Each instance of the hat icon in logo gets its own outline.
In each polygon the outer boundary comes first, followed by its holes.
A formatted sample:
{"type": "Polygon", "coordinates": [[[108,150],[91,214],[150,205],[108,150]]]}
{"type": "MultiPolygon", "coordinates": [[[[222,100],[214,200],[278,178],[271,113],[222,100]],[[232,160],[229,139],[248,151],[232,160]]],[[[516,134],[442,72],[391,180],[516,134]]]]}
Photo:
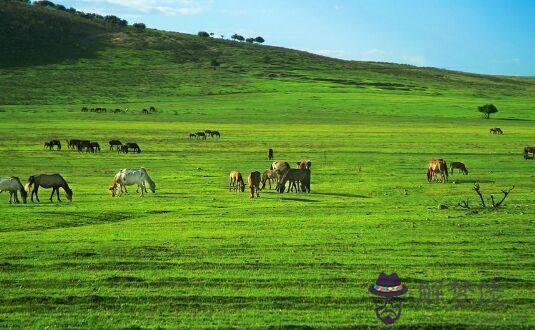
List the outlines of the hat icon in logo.
{"type": "Polygon", "coordinates": [[[383,271],[379,276],[375,284],[371,285],[368,290],[372,294],[385,297],[391,297],[400,296],[407,292],[408,288],[406,286],[402,285],[398,275],[395,272],[390,275],[386,275],[383,271]]]}

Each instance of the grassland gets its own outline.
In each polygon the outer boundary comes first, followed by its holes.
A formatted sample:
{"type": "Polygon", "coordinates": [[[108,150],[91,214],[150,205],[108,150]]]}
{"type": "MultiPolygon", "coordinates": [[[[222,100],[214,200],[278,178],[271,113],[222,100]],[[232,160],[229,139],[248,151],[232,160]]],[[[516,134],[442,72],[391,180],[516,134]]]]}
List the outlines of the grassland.
{"type": "Polygon", "coordinates": [[[483,76],[389,64],[338,61],[284,49],[245,45],[159,31],[138,34],[127,30],[106,34],[106,43],[89,57],[79,57],[41,65],[8,66],[0,69],[0,175],[18,175],[22,180],[35,173],[60,172],[75,190],[73,203],[48,203],[46,191],[41,191],[41,204],[8,205],[6,194],[0,195],[0,327],[168,327],[379,327],[367,289],[382,271],[397,272],[409,288],[399,327],[527,328],[535,326],[533,313],[535,189],[534,162],[522,159],[522,147],[535,143],[534,79],[483,76]],[[226,179],[230,170],[267,169],[266,150],[272,147],[278,160],[312,159],[312,192],[308,194],[280,194],[265,189],[258,200],[244,194],[228,192],[226,179]],[[503,289],[503,306],[478,305],[479,292],[471,290],[469,304],[458,310],[447,288],[441,305],[418,306],[418,286],[424,281],[468,280],[474,290],[479,283],[497,282],[503,289]],[[139,142],[143,153],[123,155],[105,150],[97,155],[67,151],[43,151],[43,141],[53,138],[88,138],[105,144],[111,138],[139,142]],[[107,191],[116,170],[145,166],[157,184],[157,192],[141,198],[133,194],[113,199],[107,191]],[[471,188],[478,181],[486,194],[516,185],[504,207],[498,210],[460,209],[456,203],[469,197],[476,207],[476,197],[471,188]],[[446,184],[425,182],[427,160],[436,156],[467,164],[470,175],[454,174],[446,184]],[[202,129],[219,129],[222,140],[190,141],[187,133],[202,129]],[[80,113],[82,105],[129,108],[129,114],[80,113]],[[501,111],[489,121],[481,118],[475,108],[486,102],[494,102],[501,111]],[[223,65],[214,71],[206,63],[215,53],[223,65]],[[159,113],[141,116],[138,110],[153,104],[159,113]],[[501,127],[506,134],[497,137],[488,133],[489,127],[501,127]],[[436,209],[439,204],[449,205],[447,210],[436,209]]]}

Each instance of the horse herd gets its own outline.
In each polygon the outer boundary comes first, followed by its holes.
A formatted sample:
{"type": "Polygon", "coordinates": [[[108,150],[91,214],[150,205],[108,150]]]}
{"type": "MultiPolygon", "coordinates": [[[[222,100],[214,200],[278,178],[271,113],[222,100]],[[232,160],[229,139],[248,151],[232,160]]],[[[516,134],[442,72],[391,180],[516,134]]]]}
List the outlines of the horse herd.
{"type": "Polygon", "coordinates": [[[218,137],[216,138],[221,138],[221,135],[219,131],[215,130],[204,130],[206,131],[201,131],[194,133],[190,133],[189,136],[190,139],[194,138],[197,139],[201,139],[206,140],[208,136],[212,137],[213,138],[218,137]]]}
{"type": "MultiPolygon", "coordinates": [[[[311,160],[307,160],[296,162],[297,168],[292,168],[288,162],[278,161],[272,163],[269,169],[264,170],[262,174],[255,170],[250,172],[247,181],[249,192],[251,198],[259,197],[259,191],[263,190],[268,182],[271,190],[273,182],[276,186],[276,190],[280,193],[293,191],[298,192],[310,192],[311,174],[311,160]],[[288,188],[285,187],[288,182],[288,188]]],[[[238,171],[234,170],[229,173],[229,191],[245,191],[245,182],[242,174],[238,171]]],[[[272,149],[268,150],[268,157],[271,161],[273,153],[272,149]]]]}
{"type": "MultiPolygon", "coordinates": [[[[77,150],[79,152],[83,152],[83,151],[92,153],[102,151],[99,143],[94,141],[86,140],[75,139],[71,139],[66,141],[69,149],[77,150]]],[[[137,143],[127,143],[123,144],[120,140],[109,140],[109,151],[115,150],[118,152],[127,153],[130,151],[137,153],[141,153],[141,149],[137,143]]],[[[62,147],[60,140],[51,140],[44,143],[44,148],[48,148],[50,150],[54,150],[54,146],[60,151],[62,147]]]]}
{"type": "MultiPolygon", "coordinates": [[[[109,113],[107,112],[114,113],[127,113],[130,111],[127,109],[118,109],[120,108],[112,109],[108,109],[104,107],[89,108],[85,106],[81,108],[81,112],[103,113],[109,113]]],[[[144,108],[139,112],[142,114],[151,114],[156,113],[156,109],[154,106],[150,106],[149,109],[144,108]]]]}

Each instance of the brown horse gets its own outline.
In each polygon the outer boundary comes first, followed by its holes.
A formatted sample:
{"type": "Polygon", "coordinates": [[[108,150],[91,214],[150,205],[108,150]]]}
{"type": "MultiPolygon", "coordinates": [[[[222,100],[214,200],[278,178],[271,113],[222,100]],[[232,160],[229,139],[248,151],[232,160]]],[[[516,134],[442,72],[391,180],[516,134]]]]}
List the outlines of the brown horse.
{"type": "Polygon", "coordinates": [[[524,149],[524,158],[527,159],[532,158],[530,159],[535,159],[535,146],[526,146],[524,149]],[[532,156],[530,157],[529,158],[529,153],[532,153],[532,156]]]}
{"type": "MultiPolygon", "coordinates": [[[[292,185],[295,185],[298,181],[300,184],[301,191],[306,192],[310,192],[311,173],[309,169],[289,169],[282,177],[279,181],[277,187],[277,191],[281,193],[285,192],[286,182],[290,182],[287,192],[291,190],[292,185]]],[[[296,193],[300,190],[296,188],[296,193]]]]}
{"type": "Polygon", "coordinates": [[[220,138],[221,136],[219,132],[217,131],[211,131],[210,135],[213,139],[215,137],[220,138]]]}
{"type": "Polygon", "coordinates": [[[503,132],[500,128],[496,127],[497,128],[492,128],[488,131],[492,134],[497,134],[502,135],[503,133],[503,132]]]}
{"type": "Polygon", "coordinates": [[[262,185],[261,190],[263,190],[265,188],[266,184],[266,182],[269,182],[269,188],[271,191],[272,187],[271,185],[273,180],[276,184],[278,180],[278,176],[276,171],[267,169],[269,170],[265,170],[263,174],[262,175],[262,180],[261,178],[262,185]]]}
{"type": "Polygon", "coordinates": [[[268,150],[268,160],[271,160],[269,161],[273,160],[274,156],[272,147],[271,149],[270,147],[268,150]]]}
{"type": "Polygon", "coordinates": [[[33,185],[33,189],[31,193],[31,201],[34,202],[33,198],[34,194],[39,203],[38,192],[39,187],[46,188],[52,188],[52,192],[49,200],[52,202],[52,199],[55,191],[57,194],[57,198],[58,202],[62,202],[61,201],[59,193],[59,188],[63,188],[69,201],[72,201],[72,197],[73,193],[64,178],[59,174],[54,174],[50,175],[46,174],[42,174],[38,175],[30,176],[26,184],[26,191],[29,193],[33,185]]]}
{"type": "Polygon", "coordinates": [[[451,170],[451,174],[453,174],[453,170],[456,169],[457,169],[461,172],[466,175],[468,174],[468,171],[464,163],[460,162],[451,162],[450,165],[451,170]]]}
{"type": "Polygon", "coordinates": [[[241,173],[237,171],[231,171],[229,177],[229,191],[233,191],[232,190],[236,191],[241,190],[239,191],[244,192],[245,188],[245,184],[241,173]]]}
{"type": "Polygon", "coordinates": [[[78,152],[82,152],[85,148],[86,152],[89,152],[91,148],[91,142],[88,140],[79,140],[77,146],[76,145],[78,152]]]}
{"type": "Polygon", "coordinates": [[[296,163],[297,167],[297,168],[304,169],[310,169],[311,167],[311,161],[309,160],[304,160],[296,163]]]}
{"type": "Polygon", "coordinates": [[[202,138],[200,139],[206,140],[207,137],[205,133],[203,132],[197,132],[196,134],[195,132],[196,136],[197,139],[202,138]]]}
{"type": "Polygon", "coordinates": [[[189,135],[189,139],[196,138],[196,134],[194,133],[190,133],[189,135]]]}
{"type": "Polygon", "coordinates": [[[115,147],[116,150],[120,150],[119,149],[122,144],[121,141],[117,140],[110,140],[109,143],[109,147],[111,152],[115,147]]]}
{"type": "Polygon", "coordinates": [[[250,192],[250,198],[254,198],[254,195],[256,191],[256,197],[258,198],[259,197],[260,183],[261,179],[261,175],[259,171],[252,171],[248,177],[248,185],[250,192]]]}
{"type": "Polygon", "coordinates": [[[429,162],[427,172],[427,178],[428,182],[430,182],[437,179],[434,177],[439,174],[441,177],[441,182],[444,183],[448,178],[448,171],[447,164],[444,159],[433,159],[429,162]]]}
{"type": "Polygon", "coordinates": [[[128,153],[132,148],[132,151],[137,153],[141,153],[141,149],[137,143],[127,143],[123,145],[122,144],[121,151],[128,153]]]}

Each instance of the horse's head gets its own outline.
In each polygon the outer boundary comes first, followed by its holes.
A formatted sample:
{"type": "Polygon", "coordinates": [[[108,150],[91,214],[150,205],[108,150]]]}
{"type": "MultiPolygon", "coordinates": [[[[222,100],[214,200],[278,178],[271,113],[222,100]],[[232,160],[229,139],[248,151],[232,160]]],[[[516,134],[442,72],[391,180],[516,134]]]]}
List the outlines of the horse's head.
{"type": "Polygon", "coordinates": [[[23,202],[25,205],[27,202],[27,197],[28,195],[25,189],[21,189],[20,191],[23,202]]]}
{"type": "Polygon", "coordinates": [[[116,187],[117,186],[113,185],[109,187],[109,191],[111,192],[113,198],[114,196],[115,198],[116,192],[116,187]]]}
{"type": "Polygon", "coordinates": [[[72,202],[73,192],[70,188],[66,187],[64,189],[66,193],[67,199],[70,201],[68,202],[72,202]]]}

